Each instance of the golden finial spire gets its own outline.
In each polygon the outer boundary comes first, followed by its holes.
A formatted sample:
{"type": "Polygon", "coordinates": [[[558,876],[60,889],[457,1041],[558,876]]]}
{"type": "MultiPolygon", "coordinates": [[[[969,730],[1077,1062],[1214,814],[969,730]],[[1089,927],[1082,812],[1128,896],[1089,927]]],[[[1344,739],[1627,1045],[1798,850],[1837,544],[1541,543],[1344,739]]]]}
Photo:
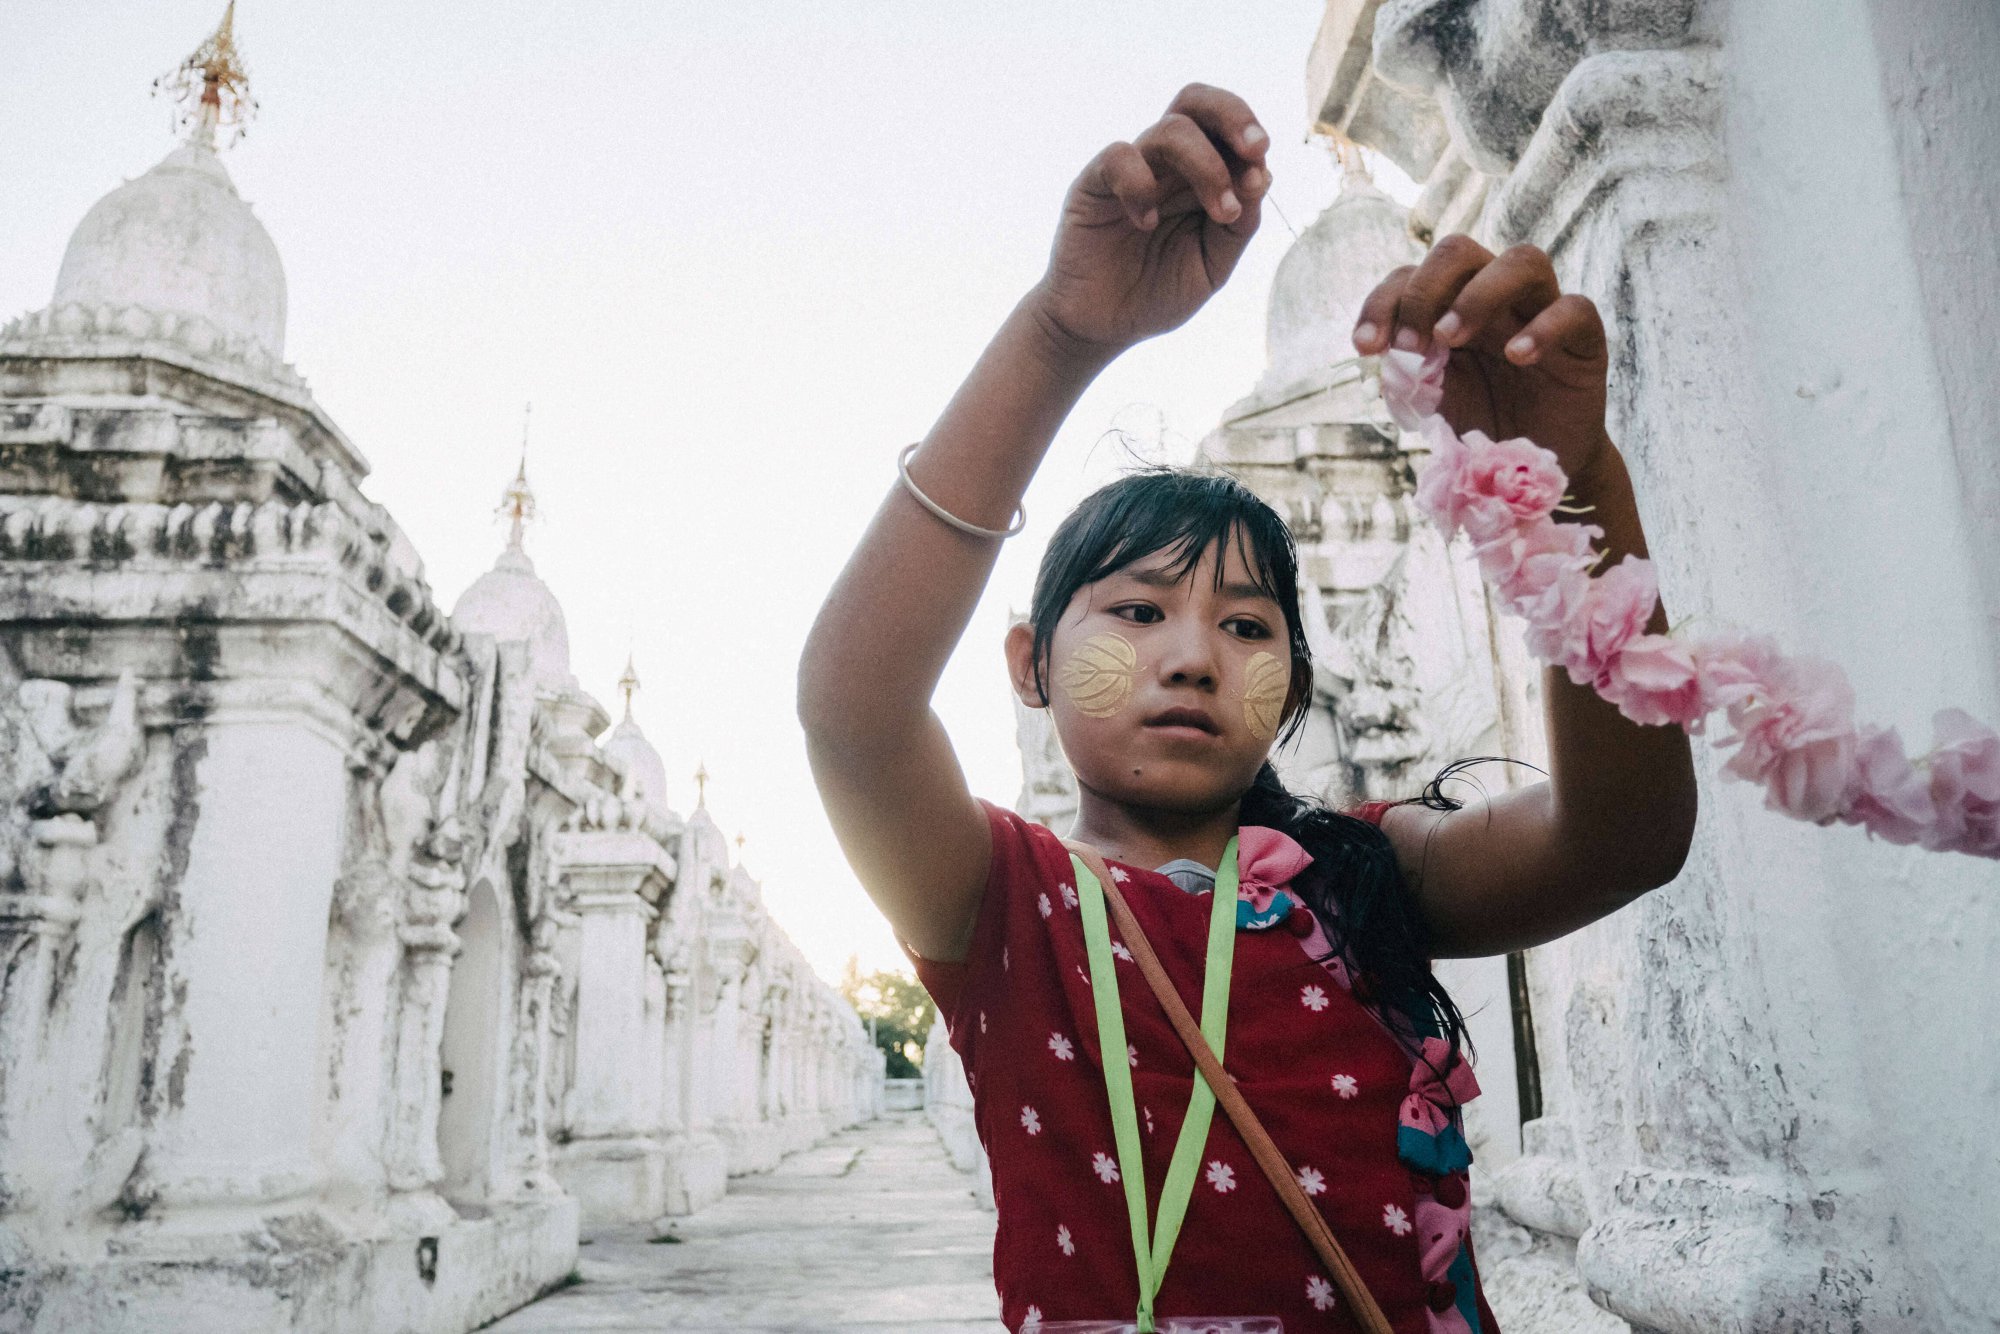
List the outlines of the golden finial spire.
{"type": "Polygon", "coordinates": [[[525,467],[528,444],[528,424],[532,409],[531,403],[524,408],[524,423],[520,462],[516,476],[503,493],[502,502],[495,512],[511,521],[507,550],[516,552],[521,551],[525,525],[535,517],[536,501],[528,482],[525,467]]]}
{"type": "Polygon", "coordinates": [[[698,768],[694,776],[698,790],[698,807],[705,808],[705,789],[710,777],[704,763],[698,764],[698,768]]]}
{"type": "Polygon", "coordinates": [[[176,106],[175,129],[187,129],[189,143],[213,150],[217,127],[229,127],[233,132],[230,143],[241,138],[258,105],[249,90],[248,74],[233,41],[234,0],[230,0],[218,28],[178,67],[153,82],[154,95],[169,95],[176,106]]]}
{"type": "Polygon", "coordinates": [[[629,723],[632,719],[632,701],[641,684],[636,672],[632,654],[628,653],[628,660],[623,673],[617,683],[617,687],[624,695],[624,720],[629,723]]]}

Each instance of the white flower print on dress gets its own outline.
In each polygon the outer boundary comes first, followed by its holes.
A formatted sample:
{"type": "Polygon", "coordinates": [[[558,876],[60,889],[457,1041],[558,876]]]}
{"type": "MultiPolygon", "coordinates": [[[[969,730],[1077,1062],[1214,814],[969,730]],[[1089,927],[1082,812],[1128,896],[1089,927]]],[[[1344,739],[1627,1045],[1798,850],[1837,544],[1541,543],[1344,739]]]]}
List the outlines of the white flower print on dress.
{"type": "Polygon", "coordinates": [[[1057,1232],[1057,1245],[1066,1256],[1073,1256],[1077,1250],[1069,1229],[1066,1225],[1059,1225],[1057,1232]]]}
{"type": "Polygon", "coordinates": [[[1306,985],[1301,991],[1301,1003],[1310,1010],[1316,1013],[1324,1010],[1329,1005],[1327,994],[1322,987],[1315,985],[1306,985]]]}
{"type": "Polygon", "coordinates": [[[1112,941],[1109,948],[1115,957],[1127,962],[1133,962],[1133,956],[1130,950],[1120,941],[1112,941]]]}
{"type": "Polygon", "coordinates": [[[1053,907],[1048,895],[1044,892],[1038,896],[1038,908],[1041,915],[1046,919],[1052,917],[1053,907]]]}
{"type": "Polygon", "coordinates": [[[1010,970],[1010,949],[1003,946],[1003,971],[1010,970]]]}
{"type": "Polygon", "coordinates": [[[984,1011],[979,1011],[979,1028],[981,1033],[987,1032],[988,1028],[987,1016],[984,1011]]]}
{"type": "Polygon", "coordinates": [[[1042,1127],[1038,1112],[1030,1105],[1024,1105],[1021,1112],[1020,1121],[1021,1125],[1030,1136],[1039,1134],[1042,1127]]]}
{"type": "Polygon", "coordinates": [[[1335,1296],[1332,1286],[1324,1276],[1314,1275],[1307,1278],[1306,1295],[1317,1311],[1327,1311],[1335,1306],[1335,1296]]]}
{"type": "Polygon", "coordinates": [[[1076,966],[1076,971],[1087,988],[1095,986],[1089,974],[1081,964],[1076,966]]]}
{"type": "Polygon", "coordinates": [[[1358,1096],[1358,1087],[1356,1079],[1350,1075],[1342,1073],[1332,1077],[1331,1084],[1332,1089],[1343,1099],[1352,1099],[1358,1096]]]}
{"type": "Polygon", "coordinates": [[[1047,1044],[1048,1048],[1059,1060],[1069,1061],[1074,1059],[1074,1049],[1070,1039],[1059,1033],[1052,1033],[1047,1044]]]}
{"type": "Polygon", "coordinates": [[[1207,1167],[1205,1178],[1218,1193],[1225,1193],[1235,1188],[1234,1170],[1231,1166],[1219,1160],[1211,1160],[1207,1167]]]}
{"type": "Polygon", "coordinates": [[[1079,897],[1075,887],[1066,883],[1060,886],[1060,891],[1066,907],[1073,909],[1079,907],[1079,897]]]}
{"type": "Polygon", "coordinates": [[[1412,1230],[1412,1226],[1407,1214],[1400,1206],[1391,1203],[1384,1206],[1383,1217],[1384,1225],[1398,1237],[1408,1235],[1412,1230]]]}
{"type": "Polygon", "coordinates": [[[1109,867],[1112,878],[1121,885],[1126,884],[1129,880],[1129,874],[1121,868],[1116,866],[1109,867]]]}
{"type": "Polygon", "coordinates": [[[1326,1188],[1323,1174],[1316,1168],[1309,1166],[1303,1166],[1296,1173],[1298,1184],[1308,1196],[1315,1196],[1325,1192],[1326,1188]]]}
{"type": "Polygon", "coordinates": [[[1138,1064],[1138,1052],[1135,1045],[1128,1044],[1128,1062],[1130,1066],[1136,1068],[1138,1064]]]}
{"type": "Polygon", "coordinates": [[[1094,1171],[1105,1184],[1120,1182],[1121,1176],[1118,1164],[1108,1153],[1098,1152],[1094,1154],[1092,1166],[1094,1171]]]}
{"type": "Polygon", "coordinates": [[[1142,1107],[1143,1118],[1146,1132],[1150,1134],[1154,1133],[1154,1123],[1152,1114],[1149,1107],[1142,1107]]]}
{"type": "Polygon", "coordinates": [[[1041,1327],[1042,1319],[1042,1314],[1037,1306],[1029,1305],[1020,1328],[1023,1334],[1030,1334],[1041,1327]]]}

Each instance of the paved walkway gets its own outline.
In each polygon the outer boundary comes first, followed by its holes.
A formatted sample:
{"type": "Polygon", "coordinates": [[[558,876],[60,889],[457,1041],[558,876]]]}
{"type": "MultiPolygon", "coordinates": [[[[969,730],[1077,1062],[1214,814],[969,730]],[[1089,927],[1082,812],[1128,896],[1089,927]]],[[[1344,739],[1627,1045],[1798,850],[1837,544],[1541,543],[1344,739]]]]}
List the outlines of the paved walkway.
{"type": "Polygon", "coordinates": [[[990,1268],[995,1220],[973,1198],[969,1178],[951,1168],[935,1133],[920,1114],[895,1114],[835,1136],[787,1159],[771,1174],[732,1180],[725,1200],[664,1230],[632,1225],[586,1235],[579,1266],[582,1280],[495,1323],[494,1334],[540,1334],[545,1331],[672,1331],[677,1334],[729,1331],[881,1331],[885,1334],[1001,1334],[990,1268]]]}

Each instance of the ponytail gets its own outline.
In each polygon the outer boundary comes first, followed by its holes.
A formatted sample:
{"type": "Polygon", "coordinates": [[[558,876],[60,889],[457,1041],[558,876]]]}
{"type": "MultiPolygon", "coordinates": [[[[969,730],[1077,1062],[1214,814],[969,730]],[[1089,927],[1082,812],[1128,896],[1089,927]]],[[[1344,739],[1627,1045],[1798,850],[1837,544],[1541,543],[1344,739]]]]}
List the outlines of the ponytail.
{"type": "MultiPolygon", "coordinates": [[[[1335,957],[1345,956],[1351,966],[1357,998],[1376,1005],[1408,1038],[1443,1037],[1450,1043],[1453,1056],[1471,1053],[1463,1015],[1431,968],[1431,935],[1401,871],[1392,844],[1380,826],[1288,791],[1272,764],[1265,763],[1241,801],[1239,824],[1274,828],[1295,840],[1313,860],[1292,886],[1323,925],[1335,957]]],[[[1443,795],[1440,783],[1468,760],[1447,767],[1418,797],[1394,804],[1418,803],[1432,809],[1457,810],[1461,804],[1443,795]]]]}

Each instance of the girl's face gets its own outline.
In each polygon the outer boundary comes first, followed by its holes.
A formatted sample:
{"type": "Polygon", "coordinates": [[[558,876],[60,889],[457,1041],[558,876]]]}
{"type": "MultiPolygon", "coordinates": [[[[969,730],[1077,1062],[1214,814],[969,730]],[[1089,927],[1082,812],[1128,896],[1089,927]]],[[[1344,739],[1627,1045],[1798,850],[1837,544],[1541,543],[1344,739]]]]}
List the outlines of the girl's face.
{"type": "MultiPolygon", "coordinates": [[[[1287,697],[1291,671],[1286,625],[1278,601],[1259,589],[1238,541],[1211,546],[1194,566],[1176,576],[1174,552],[1157,552],[1078,590],[1055,629],[1045,676],[1054,723],[1066,755],[1083,787],[1126,806],[1194,813],[1219,809],[1241,797],[1270,753],[1287,697]]],[[[1018,625],[1009,635],[1008,651],[1015,688],[1030,707],[1044,703],[1033,679],[1030,630],[1018,625]]]]}

